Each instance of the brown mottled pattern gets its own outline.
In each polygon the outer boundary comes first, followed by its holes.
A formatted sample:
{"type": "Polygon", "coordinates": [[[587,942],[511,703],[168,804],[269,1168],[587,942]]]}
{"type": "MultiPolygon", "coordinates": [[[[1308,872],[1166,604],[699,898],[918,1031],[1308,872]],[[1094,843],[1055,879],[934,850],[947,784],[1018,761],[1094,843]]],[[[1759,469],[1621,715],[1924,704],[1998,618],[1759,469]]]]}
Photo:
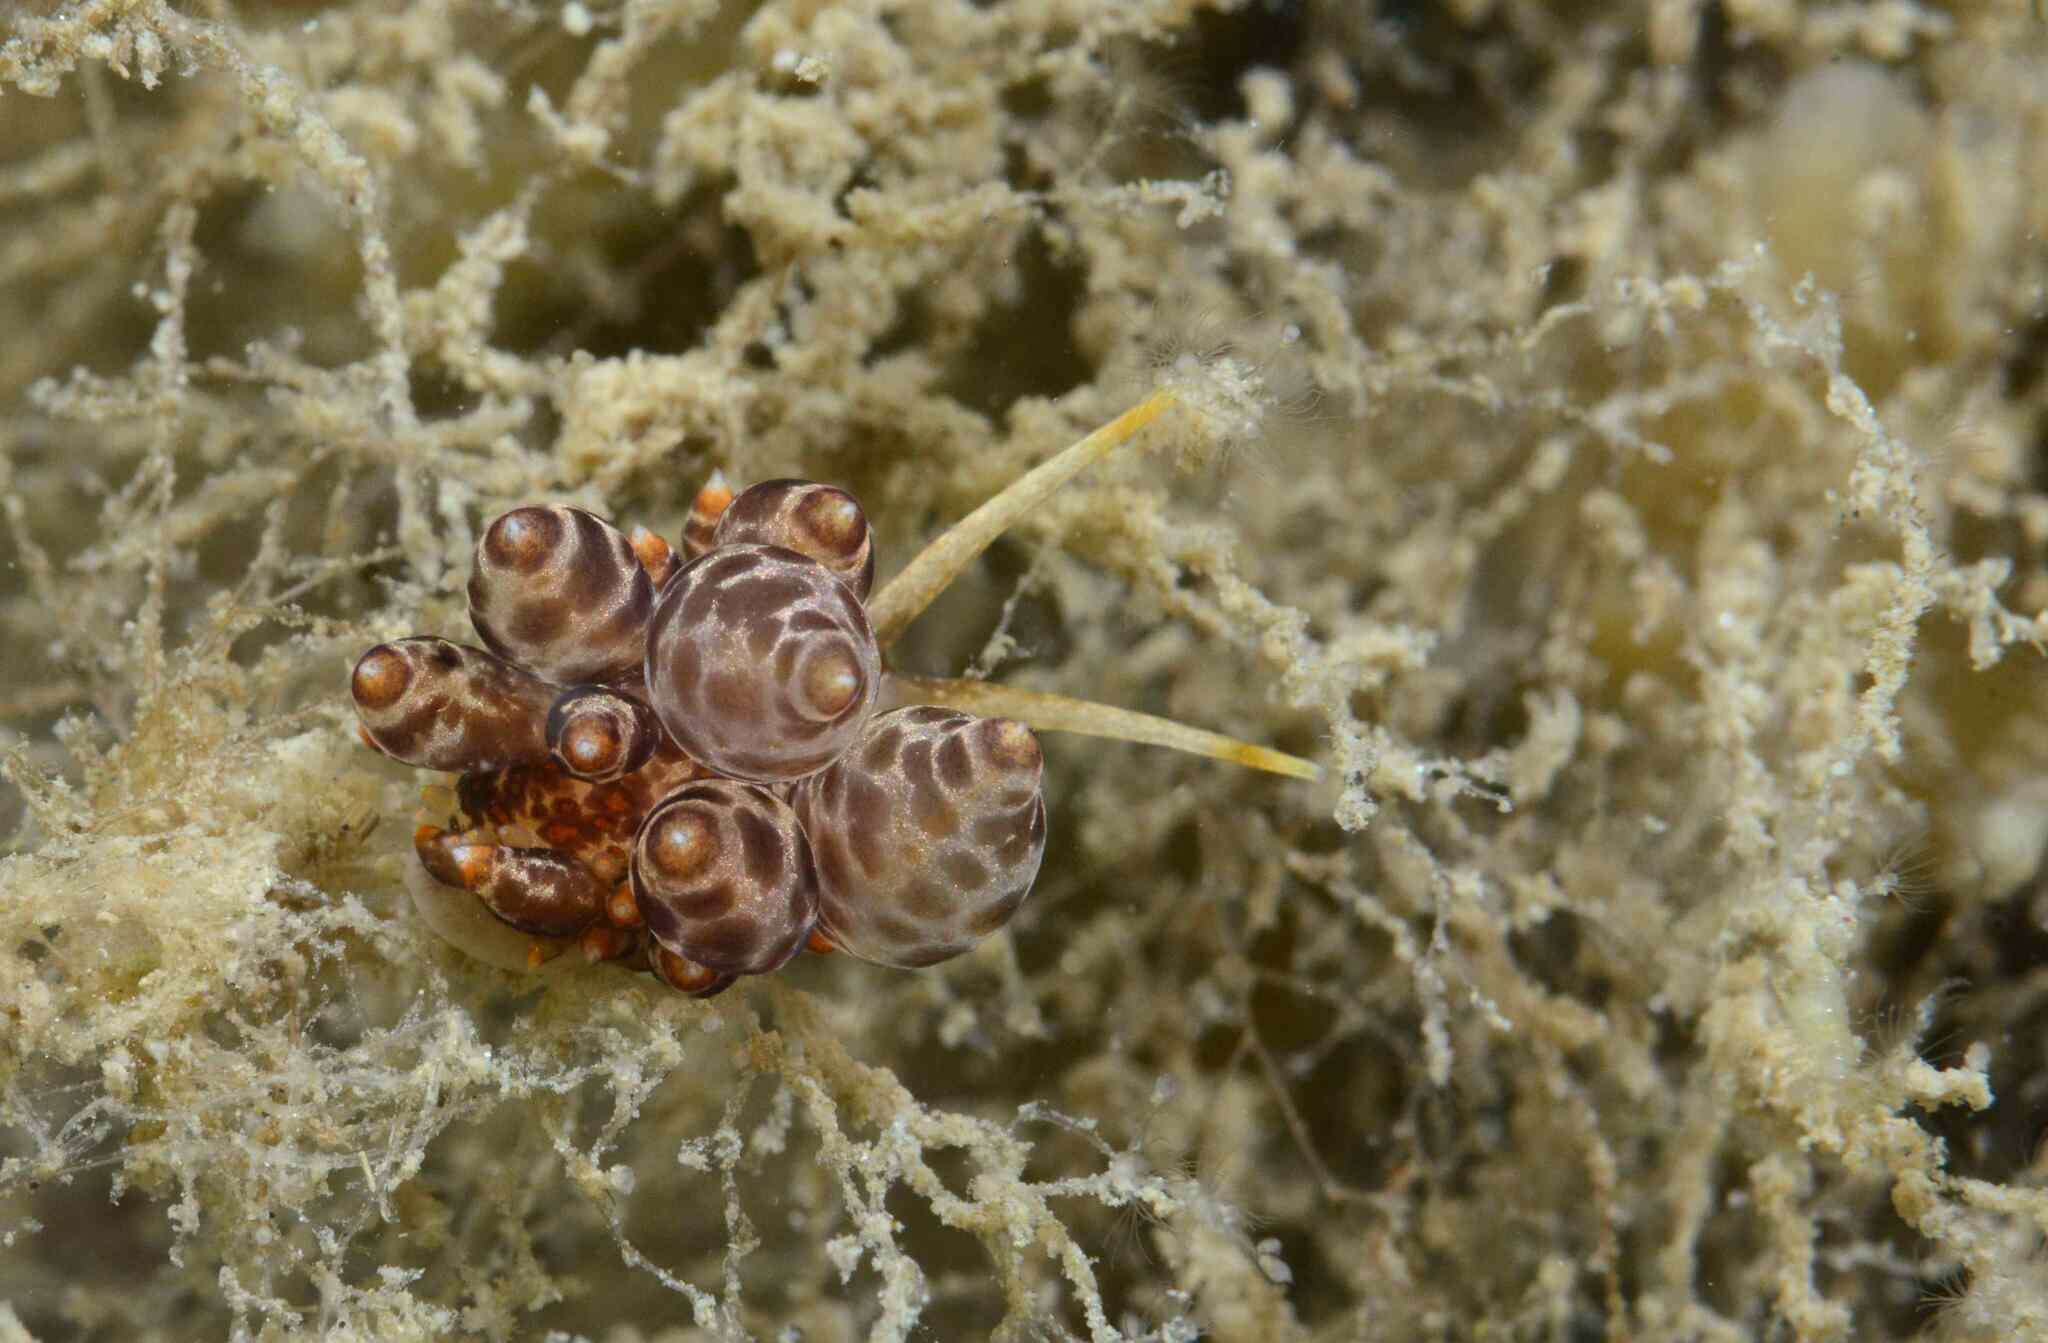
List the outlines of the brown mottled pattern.
{"type": "Polygon", "coordinates": [[[608,781],[637,770],[650,759],[662,739],[662,730],[650,707],[634,696],[607,687],[585,685],[567,689],[555,701],[548,714],[545,731],[554,761],[575,777],[592,782],[608,781]]]}
{"type": "Polygon", "coordinates": [[[907,968],[930,965],[962,953],[1007,922],[1029,893],[1043,855],[1045,832],[1041,756],[1030,730],[1010,719],[983,719],[935,706],[912,706],[872,718],[861,741],[829,768],[795,787],[792,803],[817,852],[820,926],[837,946],[866,961],[907,968]]]}
{"type": "Polygon", "coordinates": [[[655,595],[652,582],[626,535],[596,515],[563,504],[517,508],[494,520],[477,543],[468,594],[472,624],[487,647],[554,684],[613,683],[634,679],[642,667],[647,623],[655,595]]]}
{"type": "Polygon", "coordinates": [[[663,746],[641,770],[607,782],[577,780],[553,760],[514,769],[468,773],[457,784],[457,798],[466,825],[520,826],[532,831],[548,845],[603,871],[620,866],[645,815],[663,796],[682,785],[702,777],[704,771],[671,747],[663,746]]]}
{"type": "Polygon", "coordinates": [[[805,944],[816,917],[816,884],[810,847],[791,807],[764,787],[716,778],[687,786],[666,797],[647,817],[634,841],[632,876],[634,894],[647,929],[664,949],[712,972],[760,975],[781,966],[805,944]]]}
{"type": "Polygon", "coordinates": [[[606,885],[582,863],[547,848],[506,846],[443,833],[415,845],[422,864],[439,882],[472,890],[499,919],[522,932],[551,937],[574,936],[601,918],[606,885]]]}
{"type": "Polygon", "coordinates": [[[737,545],[718,549],[684,567],[664,590],[654,612],[648,640],[646,682],[650,704],[680,748],[718,773],[757,782],[785,782],[821,770],[853,742],[869,713],[880,684],[880,654],[864,612],[848,588],[813,560],[777,546],[737,545]]]}
{"type": "Polygon", "coordinates": [[[510,663],[488,652],[421,635],[375,646],[358,659],[352,674],[351,690],[361,725],[374,746],[388,755],[413,766],[450,771],[491,769],[545,760],[549,751],[544,731],[547,709],[557,691],[510,663]]]}
{"type": "Polygon", "coordinates": [[[779,479],[756,483],[732,498],[717,525],[713,546],[760,544],[779,546],[816,560],[852,589],[856,598],[865,601],[875,574],[872,536],[863,509],[850,493],[836,487],[797,479],[779,479]]]}

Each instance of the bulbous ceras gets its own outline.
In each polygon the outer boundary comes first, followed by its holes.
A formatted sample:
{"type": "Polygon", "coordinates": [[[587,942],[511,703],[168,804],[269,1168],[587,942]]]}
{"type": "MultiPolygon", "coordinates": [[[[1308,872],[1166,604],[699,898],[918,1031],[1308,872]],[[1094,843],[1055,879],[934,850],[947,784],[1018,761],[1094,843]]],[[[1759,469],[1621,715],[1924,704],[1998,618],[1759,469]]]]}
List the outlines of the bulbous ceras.
{"type": "Polygon", "coordinates": [[[818,771],[838,757],[859,734],[881,686],[881,656],[862,606],[852,589],[815,561],[781,546],[746,543],[718,546],[685,566],[664,588],[648,628],[645,675],[650,702],[666,731],[684,751],[718,774],[763,783],[786,783],[818,771]]]}
{"type": "Polygon", "coordinates": [[[820,926],[835,945],[864,960],[904,968],[925,967],[961,954],[1009,921],[1029,893],[1042,860],[1046,835],[1040,746],[1026,725],[1006,718],[981,718],[935,706],[911,706],[875,717],[856,745],[823,771],[797,784],[794,806],[815,847],[820,875],[820,926]]]}
{"type": "Polygon", "coordinates": [[[493,964],[532,964],[579,942],[591,958],[635,960],[642,953],[639,916],[627,883],[632,835],[655,801],[705,772],[664,738],[650,707],[637,696],[654,573],[674,570],[666,545],[645,532],[630,538],[585,511],[560,505],[517,509],[495,520],[479,540],[469,589],[472,623],[498,653],[424,637],[372,647],[357,663],[351,685],[365,742],[408,764],[458,773],[455,829],[424,823],[415,834],[415,851],[431,883],[411,883],[421,911],[436,929],[493,964]],[[461,891],[525,939],[501,937],[435,888],[461,891]]]}
{"type": "Polygon", "coordinates": [[[1024,724],[925,708],[870,719],[883,668],[861,601],[873,583],[873,541],[860,507],[845,491],[804,481],[769,481],[732,497],[716,479],[698,496],[681,565],[651,532],[625,536],[596,516],[565,506],[519,508],[494,521],[479,542],[469,591],[473,623],[492,653],[425,638],[378,646],[359,661],[354,688],[367,742],[406,762],[463,772],[456,794],[468,826],[458,834],[423,826],[415,844],[427,875],[480,901],[504,927],[555,942],[581,934],[587,953],[644,963],[673,987],[704,994],[785,963],[810,937],[823,905],[826,936],[865,960],[922,966],[961,952],[1005,922],[1028,892],[1044,849],[1038,745],[1024,724]],[[790,804],[772,788],[796,783],[790,804]],[[829,874],[812,856],[823,845],[829,874]]]}

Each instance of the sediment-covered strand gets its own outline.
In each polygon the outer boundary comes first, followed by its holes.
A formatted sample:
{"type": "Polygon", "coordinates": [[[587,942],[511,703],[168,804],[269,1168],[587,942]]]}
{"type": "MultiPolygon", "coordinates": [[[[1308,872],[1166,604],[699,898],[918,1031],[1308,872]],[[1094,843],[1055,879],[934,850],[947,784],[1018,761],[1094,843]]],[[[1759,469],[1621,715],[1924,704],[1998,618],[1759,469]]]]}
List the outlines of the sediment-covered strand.
{"type": "Polygon", "coordinates": [[[1136,438],[1140,431],[1177,402],[1171,392],[1158,391],[1018,478],[935,539],[878,592],[869,604],[870,619],[881,647],[890,647],[909,625],[989,545],[1074,476],[1136,438]]]}

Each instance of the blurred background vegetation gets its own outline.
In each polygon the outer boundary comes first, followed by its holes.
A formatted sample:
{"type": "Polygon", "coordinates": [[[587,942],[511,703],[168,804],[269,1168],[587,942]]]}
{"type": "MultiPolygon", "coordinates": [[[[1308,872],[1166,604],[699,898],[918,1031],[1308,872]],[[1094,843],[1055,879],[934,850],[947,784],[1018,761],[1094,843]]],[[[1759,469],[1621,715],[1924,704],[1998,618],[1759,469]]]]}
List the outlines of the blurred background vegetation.
{"type": "Polygon", "coordinates": [[[31,1],[0,17],[0,832],[0,1338],[876,1338],[2009,1340],[2048,1334],[2048,893],[2042,612],[2048,605],[2048,31],[2026,0],[1802,4],[1792,0],[775,0],[31,1]],[[1038,890],[1008,935],[917,975],[819,957],[700,1005],[618,972],[507,976],[434,941],[404,894],[420,777],[358,747],[341,685],[360,649],[414,631],[467,638],[462,588],[477,527],[508,505],[560,498],[673,535],[705,474],[834,480],[869,506],[884,574],[996,488],[1170,377],[1199,383],[1227,368],[1263,380],[1262,423],[1192,426],[1071,486],[922,619],[899,659],[1159,712],[1322,760],[1314,787],[1133,748],[1048,739],[1051,846],[1038,890]]]}

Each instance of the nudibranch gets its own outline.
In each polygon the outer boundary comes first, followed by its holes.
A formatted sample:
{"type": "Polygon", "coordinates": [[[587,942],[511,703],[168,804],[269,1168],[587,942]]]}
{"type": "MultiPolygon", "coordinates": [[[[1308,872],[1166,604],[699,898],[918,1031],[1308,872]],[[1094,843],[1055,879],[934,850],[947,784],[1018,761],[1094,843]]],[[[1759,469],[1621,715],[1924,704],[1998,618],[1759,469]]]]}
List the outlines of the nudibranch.
{"type": "Polygon", "coordinates": [[[889,669],[883,654],[907,626],[995,538],[1077,472],[1134,438],[1174,400],[1162,391],[1031,471],[953,526],[877,591],[873,535],[858,500],[835,485],[769,480],[736,493],[716,474],[695,499],[679,552],[642,527],[627,533],[587,510],[559,504],[518,507],[493,520],[477,542],[467,596],[478,648],[424,635],[377,645],[357,659],[350,684],[363,742],[395,760],[458,776],[452,789],[430,788],[408,885],[429,926],[475,957],[512,969],[602,961],[649,972],[679,991],[706,997],[811,949],[909,969],[959,956],[1005,925],[1029,896],[1046,848],[1041,731],[1070,731],[1168,746],[1298,778],[1317,778],[1317,766],[1291,756],[1125,709],[972,681],[916,677],[889,669]]]}

